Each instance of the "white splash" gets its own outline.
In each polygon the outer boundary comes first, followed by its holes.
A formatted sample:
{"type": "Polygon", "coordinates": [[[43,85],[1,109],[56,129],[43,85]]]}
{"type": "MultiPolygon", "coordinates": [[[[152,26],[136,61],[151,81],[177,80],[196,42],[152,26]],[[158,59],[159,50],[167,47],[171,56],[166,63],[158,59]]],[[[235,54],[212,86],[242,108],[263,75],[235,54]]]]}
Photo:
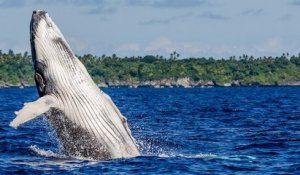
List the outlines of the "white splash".
{"type": "Polygon", "coordinates": [[[190,154],[186,154],[166,153],[162,153],[157,156],[165,158],[177,157],[190,158],[208,159],[218,159],[234,161],[241,161],[246,160],[251,161],[256,159],[257,158],[253,156],[237,155],[219,155],[211,153],[204,153],[190,154]]]}
{"type": "Polygon", "coordinates": [[[78,156],[68,156],[61,153],[56,153],[50,150],[46,150],[39,148],[35,145],[31,145],[30,148],[31,152],[32,151],[39,156],[44,157],[49,157],[63,159],[67,159],[65,160],[69,159],[71,161],[77,161],[75,160],[81,161],[98,162],[106,162],[104,161],[99,161],[99,160],[97,161],[91,158],[82,157],[78,156]]]}
{"type": "Polygon", "coordinates": [[[30,148],[31,152],[32,151],[38,155],[43,157],[47,157],[60,158],[67,158],[67,156],[62,154],[56,153],[54,153],[54,152],[50,150],[46,150],[38,148],[36,145],[31,145],[30,148]]]}

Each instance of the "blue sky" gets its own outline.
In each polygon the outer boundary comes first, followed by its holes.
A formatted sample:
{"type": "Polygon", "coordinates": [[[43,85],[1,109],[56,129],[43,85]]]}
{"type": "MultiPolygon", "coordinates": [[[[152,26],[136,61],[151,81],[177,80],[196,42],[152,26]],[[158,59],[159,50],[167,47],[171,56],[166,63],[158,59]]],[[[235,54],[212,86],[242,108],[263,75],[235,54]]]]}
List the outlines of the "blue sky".
{"type": "Polygon", "coordinates": [[[33,9],[42,9],[47,11],[62,31],[75,53],[80,55],[88,53],[99,55],[105,54],[110,55],[114,53],[120,56],[143,56],[148,54],[169,56],[172,51],[177,51],[182,57],[196,57],[209,56],[226,58],[234,55],[238,56],[244,54],[259,56],[279,56],[285,52],[292,54],[300,54],[300,0],[0,0],[0,16],[1,20],[0,35],[0,49],[4,51],[11,49],[17,52],[30,51],[29,36],[29,23],[33,9]]]}

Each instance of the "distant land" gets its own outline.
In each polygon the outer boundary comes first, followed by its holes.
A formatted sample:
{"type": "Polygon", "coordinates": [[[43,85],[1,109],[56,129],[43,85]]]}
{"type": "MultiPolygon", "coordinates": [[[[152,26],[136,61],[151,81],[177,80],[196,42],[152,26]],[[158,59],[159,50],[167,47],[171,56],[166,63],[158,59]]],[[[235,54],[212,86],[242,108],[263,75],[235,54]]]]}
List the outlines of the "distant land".
{"type": "MultiPolygon", "coordinates": [[[[237,57],[233,56],[229,58],[206,58],[202,57],[196,58],[186,58],[182,59],[178,53],[173,52],[168,59],[158,55],[150,55],[134,57],[119,57],[114,54],[110,56],[105,55],[99,56],[95,56],[88,54],[78,57],[83,63],[94,80],[99,87],[186,87],[200,87],[223,86],[300,86],[300,54],[296,56],[285,53],[277,57],[256,57],[245,55],[237,57]]],[[[18,87],[35,86],[33,77],[34,73],[32,60],[31,56],[27,52],[23,53],[15,53],[11,50],[4,54],[0,49],[0,87],[18,87]]]]}

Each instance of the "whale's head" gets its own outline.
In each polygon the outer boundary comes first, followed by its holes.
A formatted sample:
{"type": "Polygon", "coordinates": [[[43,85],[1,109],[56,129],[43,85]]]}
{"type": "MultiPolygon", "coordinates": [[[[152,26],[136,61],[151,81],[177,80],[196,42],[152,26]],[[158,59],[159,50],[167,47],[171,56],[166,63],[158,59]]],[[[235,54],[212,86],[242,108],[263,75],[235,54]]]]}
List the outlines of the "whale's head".
{"type": "MultiPolygon", "coordinates": [[[[69,46],[60,30],[50,17],[46,11],[37,10],[33,12],[32,17],[30,25],[30,36],[32,56],[34,64],[35,74],[35,79],[40,96],[51,93],[55,90],[55,86],[58,86],[63,83],[63,78],[70,77],[72,76],[71,73],[75,74],[74,73],[78,67],[83,67],[78,65],[80,61],[76,57],[69,46]]],[[[65,79],[64,81],[69,82],[69,81],[65,79]]]]}

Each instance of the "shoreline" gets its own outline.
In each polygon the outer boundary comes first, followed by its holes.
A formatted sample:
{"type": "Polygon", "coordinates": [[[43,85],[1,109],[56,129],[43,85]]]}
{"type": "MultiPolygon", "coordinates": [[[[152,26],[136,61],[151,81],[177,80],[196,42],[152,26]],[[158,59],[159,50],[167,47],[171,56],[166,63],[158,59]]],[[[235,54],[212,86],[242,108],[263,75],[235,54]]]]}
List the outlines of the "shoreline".
{"type": "MultiPolygon", "coordinates": [[[[300,81],[293,81],[277,83],[253,83],[245,84],[238,81],[234,81],[227,83],[218,83],[211,81],[201,81],[197,82],[191,81],[183,81],[179,80],[175,81],[168,81],[162,80],[164,81],[147,81],[138,83],[130,82],[103,82],[96,85],[100,88],[203,88],[224,87],[300,87],[300,81]]],[[[29,88],[37,86],[34,84],[27,84],[22,83],[16,84],[4,83],[0,83],[0,89],[5,88],[29,88]]]]}
{"type": "Polygon", "coordinates": [[[222,83],[218,83],[214,81],[203,81],[205,80],[195,81],[191,80],[188,78],[180,78],[176,80],[165,80],[167,79],[151,81],[135,82],[120,82],[118,81],[114,82],[110,82],[100,83],[96,85],[101,88],[106,87],[119,87],[138,88],[142,88],[146,87],[155,88],[201,88],[220,87],[286,87],[295,87],[299,86],[300,88],[300,81],[288,81],[284,82],[262,83],[257,82],[245,83],[238,80],[235,80],[230,82],[222,83]]]}

